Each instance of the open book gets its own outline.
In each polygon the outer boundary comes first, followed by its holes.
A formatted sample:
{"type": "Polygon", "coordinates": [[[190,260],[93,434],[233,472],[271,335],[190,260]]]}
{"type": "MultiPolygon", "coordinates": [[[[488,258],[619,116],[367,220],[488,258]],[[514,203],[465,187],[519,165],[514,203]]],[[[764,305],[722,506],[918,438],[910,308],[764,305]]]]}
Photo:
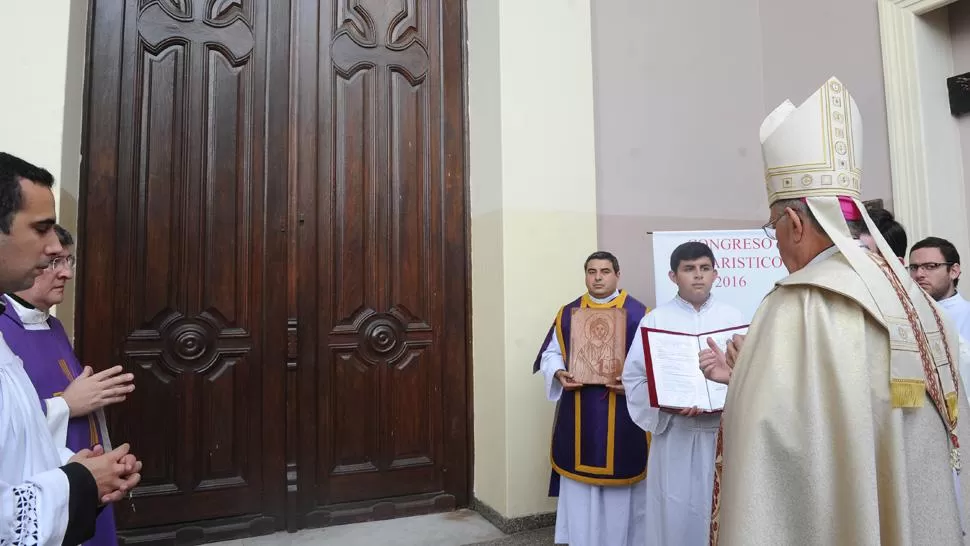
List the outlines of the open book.
{"type": "Polygon", "coordinates": [[[677,409],[696,407],[706,412],[717,412],[723,410],[728,386],[707,380],[700,369],[699,352],[709,348],[707,340],[710,336],[724,351],[733,334],[746,334],[748,326],[746,325],[696,335],[642,327],[646,371],[651,407],[677,409]]]}

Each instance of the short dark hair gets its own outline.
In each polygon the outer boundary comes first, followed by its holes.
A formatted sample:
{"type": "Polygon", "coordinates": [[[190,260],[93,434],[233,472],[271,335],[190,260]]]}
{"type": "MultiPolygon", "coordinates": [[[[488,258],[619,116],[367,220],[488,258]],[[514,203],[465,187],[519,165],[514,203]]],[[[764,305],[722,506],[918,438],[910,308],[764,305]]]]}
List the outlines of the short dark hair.
{"type": "Polygon", "coordinates": [[[927,248],[934,248],[939,249],[945,260],[951,263],[960,264],[960,257],[958,252],[954,245],[949,241],[945,239],[931,236],[924,239],[914,244],[910,252],[920,249],[927,248]]]}
{"type": "Polygon", "coordinates": [[[897,257],[904,258],[907,250],[907,236],[905,230],[901,224],[894,219],[894,215],[885,208],[867,207],[870,216],[876,226],[897,257]]]}
{"type": "Polygon", "coordinates": [[[23,196],[20,186],[21,179],[25,179],[48,188],[53,188],[54,178],[50,172],[8,153],[0,152],[0,231],[6,234],[10,233],[13,216],[23,208],[23,196]]]}
{"type": "Polygon", "coordinates": [[[681,262],[697,260],[706,257],[710,259],[712,267],[716,267],[715,257],[712,250],[707,244],[697,241],[691,241],[682,244],[675,248],[670,257],[670,269],[673,273],[677,271],[681,262]]]}
{"type": "Polygon", "coordinates": [[[596,251],[589,256],[584,263],[584,271],[588,268],[589,262],[593,260],[606,260],[611,262],[614,272],[615,273],[619,273],[620,269],[618,260],[612,253],[604,251],[596,251]]]}
{"type": "Polygon", "coordinates": [[[74,245],[74,239],[71,233],[66,229],[60,225],[55,224],[53,228],[58,237],[60,245],[66,248],[74,245]]]}
{"type": "MultiPolygon", "coordinates": [[[[954,245],[949,241],[945,239],[931,236],[915,243],[910,250],[911,253],[917,250],[927,248],[935,248],[940,251],[945,261],[951,264],[960,264],[960,257],[958,252],[954,245]]],[[[954,286],[957,286],[959,279],[954,279],[954,286]]]]}

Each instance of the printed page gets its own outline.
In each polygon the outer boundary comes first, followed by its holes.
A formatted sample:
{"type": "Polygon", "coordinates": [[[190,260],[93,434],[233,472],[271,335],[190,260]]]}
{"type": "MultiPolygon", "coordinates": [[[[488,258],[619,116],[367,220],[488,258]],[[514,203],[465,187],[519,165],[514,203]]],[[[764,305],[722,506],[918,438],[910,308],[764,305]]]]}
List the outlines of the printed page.
{"type": "Polygon", "coordinates": [[[688,408],[694,406],[708,410],[710,405],[705,378],[700,370],[697,346],[698,341],[695,336],[647,331],[651,365],[658,406],[670,408],[688,408]]]}
{"type": "MultiPolygon", "coordinates": [[[[698,335],[698,346],[700,350],[709,349],[707,339],[712,338],[722,351],[726,351],[728,341],[736,334],[746,334],[748,327],[745,326],[720,332],[698,335]]],[[[728,385],[710,381],[705,379],[708,395],[710,411],[722,411],[726,400],[728,385]]]]}

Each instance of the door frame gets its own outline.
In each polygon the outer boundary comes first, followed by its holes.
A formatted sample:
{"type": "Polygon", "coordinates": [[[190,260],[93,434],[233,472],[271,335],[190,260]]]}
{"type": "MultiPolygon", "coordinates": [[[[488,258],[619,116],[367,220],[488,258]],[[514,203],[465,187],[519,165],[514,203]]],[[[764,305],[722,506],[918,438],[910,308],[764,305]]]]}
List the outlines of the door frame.
{"type": "Polygon", "coordinates": [[[958,0],[877,0],[883,63],[892,179],[892,193],[895,215],[908,231],[911,244],[930,235],[944,237],[952,241],[962,255],[970,255],[970,232],[965,212],[967,204],[959,130],[956,122],[949,112],[946,79],[953,75],[952,50],[948,28],[941,28],[939,17],[946,14],[938,11],[958,0]],[[948,55],[941,56],[940,51],[945,50],[948,55]]]}

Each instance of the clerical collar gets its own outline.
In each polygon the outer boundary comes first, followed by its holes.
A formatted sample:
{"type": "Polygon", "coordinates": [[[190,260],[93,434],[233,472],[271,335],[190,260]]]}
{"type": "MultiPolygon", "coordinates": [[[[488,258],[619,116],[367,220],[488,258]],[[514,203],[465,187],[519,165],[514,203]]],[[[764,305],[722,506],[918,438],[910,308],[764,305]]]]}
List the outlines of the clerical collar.
{"type": "Polygon", "coordinates": [[[43,311],[35,307],[21,298],[13,294],[7,294],[7,296],[17,314],[20,318],[22,323],[25,325],[41,324],[46,323],[49,318],[49,312],[43,311]]]}
{"type": "Polygon", "coordinates": [[[18,303],[21,306],[28,309],[35,309],[35,306],[21,297],[11,293],[12,294],[7,294],[7,297],[18,303]]]}
{"type": "Polygon", "coordinates": [[[604,304],[608,303],[614,299],[619,296],[619,290],[615,290],[614,293],[606,298],[597,298],[591,295],[592,294],[587,294],[591,301],[597,304],[604,304]]]}

